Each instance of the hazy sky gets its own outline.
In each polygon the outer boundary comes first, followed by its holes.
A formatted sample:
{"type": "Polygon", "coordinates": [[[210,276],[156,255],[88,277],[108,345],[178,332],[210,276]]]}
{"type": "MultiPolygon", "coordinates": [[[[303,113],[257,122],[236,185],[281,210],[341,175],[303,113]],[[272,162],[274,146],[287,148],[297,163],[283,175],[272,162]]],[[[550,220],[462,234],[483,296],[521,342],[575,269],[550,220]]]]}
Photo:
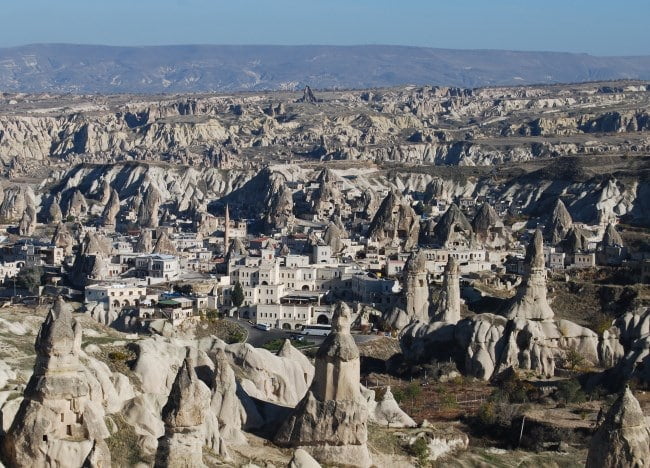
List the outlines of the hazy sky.
{"type": "Polygon", "coordinates": [[[34,43],[57,42],[121,45],[204,44],[391,44],[454,48],[480,48],[585,52],[597,55],[650,55],[649,25],[650,19],[650,0],[450,0],[198,0],[3,0],[0,5],[3,24],[0,30],[0,47],[34,43]]]}

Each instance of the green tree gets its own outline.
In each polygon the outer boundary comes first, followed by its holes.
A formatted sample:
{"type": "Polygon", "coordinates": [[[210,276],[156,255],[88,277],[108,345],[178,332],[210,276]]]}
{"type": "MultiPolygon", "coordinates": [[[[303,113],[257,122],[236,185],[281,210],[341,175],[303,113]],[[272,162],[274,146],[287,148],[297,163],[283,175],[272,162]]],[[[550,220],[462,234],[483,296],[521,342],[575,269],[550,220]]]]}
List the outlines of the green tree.
{"type": "Polygon", "coordinates": [[[42,277],[44,273],[42,267],[38,266],[28,267],[21,269],[16,278],[16,287],[26,289],[33,293],[40,285],[42,281],[42,277]]]}
{"type": "Polygon", "coordinates": [[[237,282],[234,287],[231,294],[231,298],[232,302],[235,307],[239,307],[243,304],[244,300],[244,294],[243,289],[240,283],[241,282],[237,282]]]}

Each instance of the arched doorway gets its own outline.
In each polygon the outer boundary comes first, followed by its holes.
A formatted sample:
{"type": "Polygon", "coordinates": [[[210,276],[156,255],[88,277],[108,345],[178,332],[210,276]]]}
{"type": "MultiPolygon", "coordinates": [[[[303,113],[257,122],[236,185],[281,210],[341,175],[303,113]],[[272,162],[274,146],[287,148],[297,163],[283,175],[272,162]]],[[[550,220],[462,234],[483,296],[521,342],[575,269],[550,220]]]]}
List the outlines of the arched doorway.
{"type": "Polygon", "coordinates": [[[120,307],[120,304],[119,300],[114,300],[113,303],[113,307],[117,307],[116,308],[120,307]]]}
{"type": "Polygon", "coordinates": [[[288,323],[283,323],[282,325],[282,329],[285,330],[291,330],[291,325],[288,323]]]}
{"type": "Polygon", "coordinates": [[[305,285],[301,287],[302,291],[308,291],[310,290],[309,285],[305,285]]]}
{"type": "Polygon", "coordinates": [[[296,326],[294,327],[296,330],[301,328],[302,326],[302,325],[298,323],[294,325],[296,326]]]}
{"type": "Polygon", "coordinates": [[[329,324],[329,320],[327,316],[323,314],[322,314],[318,316],[317,320],[317,324],[323,325],[327,325],[329,324]]]}

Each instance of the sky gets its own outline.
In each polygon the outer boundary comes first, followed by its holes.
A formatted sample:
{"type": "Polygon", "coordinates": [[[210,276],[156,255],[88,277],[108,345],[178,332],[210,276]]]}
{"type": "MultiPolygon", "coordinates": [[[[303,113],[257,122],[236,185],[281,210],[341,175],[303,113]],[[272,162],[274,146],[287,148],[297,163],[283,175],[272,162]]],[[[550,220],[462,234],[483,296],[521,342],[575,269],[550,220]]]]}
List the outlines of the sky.
{"type": "Polygon", "coordinates": [[[0,0],[3,25],[0,29],[0,48],[35,43],[59,43],[127,45],[210,44],[268,44],[289,45],[312,44],[342,45],[385,44],[464,49],[495,49],[580,52],[596,55],[650,55],[648,35],[650,12],[649,0],[453,0],[84,0],[0,0]]]}

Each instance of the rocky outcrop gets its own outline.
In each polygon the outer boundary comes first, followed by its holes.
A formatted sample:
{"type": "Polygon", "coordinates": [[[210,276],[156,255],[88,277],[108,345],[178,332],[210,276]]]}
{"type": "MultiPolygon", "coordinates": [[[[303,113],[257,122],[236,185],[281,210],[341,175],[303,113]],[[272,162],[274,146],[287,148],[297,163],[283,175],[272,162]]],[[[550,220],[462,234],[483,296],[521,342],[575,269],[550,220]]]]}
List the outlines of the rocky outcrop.
{"type": "Polygon", "coordinates": [[[542,233],[537,229],[527,249],[525,261],[526,265],[526,271],[522,285],[518,288],[516,296],[504,315],[509,319],[518,318],[537,320],[549,320],[553,318],[554,314],[547,300],[546,272],[544,255],[542,233]]]}
{"type": "Polygon", "coordinates": [[[36,211],[34,207],[29,204],[23,213],[18,226],[18,234],[21,236],[29,236],[33,235],[36,227],[36,211]]]}
{"type": "Polygon", "coordinates": [[[337,223],[330,221],[327,226],[323,235],[323,241],[332,248],[332,255],[341,255],[346,248],[346,244],[342,240],[348,238],[348,235],[339,218],[337,223]]]}
{"type": "Polygon", "coordinates": [[[245,418],[245,411],[237,395],[237,384],[234,371],[230,365],[227,356],[223,349],[217,349],[215,356],[215,368],[213,374],[212,389],[212,396],[210,405],[210,409],[216,417],[219,425],[219,435],[223,440],[237,444],[241,444],[246,443],[246,439],[241,429],[245,418]]]}
{"type": "Polygon", "coordinates": [[[158,226],[160,217],[159,211],[162,201],[160,192],[153,183],[150,183],[144,195],[141,203],[138,208],[137,215],[138,223],[141,228],[154,228],[158,226]]]}
{"type": "Polygon", "coordinates": [[[572,218],[561,199],[558,198],[553,210],[545,227],[544,232],[544,239],[548,241],[551,245],[557,245],[566,237],[573,224],[572,218]]]}
{"type": "Polygon", "coordinates": [[[336,308],[332,324],[332,332],[325,340],[317,352],[314,380],[308,392],[279,430],[275,439],[280,445],[302,448],[308,452],[321,463],[348,466],[371,466],[371,461],[367,446],[367,429],[368,411],[360,390],[360,361],[358,349],[349,331],[351,320],[351,310],[343,303],[339,303],[336,308]]]}
{"type": "Polygon", "coordinates": [[[159,235],[153,248],[152,253],[156,254],[171,255],[177,255],[178,253],[176,247],[169,237],[166,231],[162,231],[159,235]]]}
{"type": "Polygon", "coordinates": [[[205,425],[208,415],[210,399],[210,389],[197,377],[192,359],[188,357],[183,362],[172,385],[168,400],[162,411],[162,418],[165,425],[165,433],[159,440],[158,450],[156,454],[156,467],[203,467],[203,446],[206,440],[205,425]]]}
{"type": "Polygon", "coordinates": [[[477,242],[482,245],[495,249],[507,247],[512,240],[512,236],[506,228],[494,209],[489,203],[483,203],[476,214],[471,223],[472,229],[475,234],[477,242]]]}
{"type": "Polygon", "coordinates": [[[386,387],[378,402],[376,399],[376,392],[362,387],[362,393],[367,402],[368,407],[369,421],[376,424],[388,427],[415,427],[416,425],[412,418],[405,413],[399,406],[392,393],[390,387],[386,387]]]}
{"type": "Polygon", "coordinates": [[[347,205],[344,197],[339,188],[340,178],[334,172],[329,169],[324,169],[317,178],[319,185],[318,189],[315,191],[312,202],[312,212],[321,220],[326,220],[330,219],[337,213],[341,213],[347,205]]]}
{"type": "Polygon", "coordinates": [[[468,246],[472,245],[474,241],[474,234],[471,225],[459,207],[453,202],[445,213],[433,227],[428,226],[424,234],[425,241],[443,247],[448,247],[461,245],[468,246]]]}
{"type": "Polygon", "coordinates": [[[608,468],[631,467],[642,467],[650,465],[650,430],[647,425],[644,414],[638,401],[627,386],[606,414],[604,421],[591,439],[587,456],[586,468],[608,468]]]}
{"type": "Polygon", "coordinates": [[[120,210],[120,201],[118,193],[115,189],[111,189],[110,195],[102,213],[101,220],[103,226],[114,229],[117,223],[117,216],[120,210]]]}
{"type": "Polygon", "coordinates": [[[291,229],[296,220],[293,211],[294,204],[293,201],[293,195],[291,189],[284,184],[280,183],[280,179],[274,179],[278,181],[274,183],[265,213],[264,218],[264,223],[267,229],[278,229],[287,228],[291,229]]]}
{"type": "Polygon", "coordinates": [[[68,201],[66,212],[66,217],[70,217],[76,219],[83,219],[88,215],[89,211],[89,207],[85,197],[79,189],[75,189],[70,197],[68,201]]]}
{"type": "Polygon", "coordinates": [[[620,234],[612,223],[608,223],[606,228],[601,242],[601,246],[605,247],[624,246],[623,240],[620,234]]]}
{"type": "Polygon", "coordinates": [[[429,309],[430,307],[429,294],[428,272],[426,266],[426,253],[421,249],[420,251],[411,253],[404,267],[403,276],[403,291],[405,306],[405,312],[410,321],[419,321],[427,324],[429,320],[429,309]]]}
{"type": "Polygon", "coordinates": [[[8,222],[15,222],[20,221],[28,207],[35,207],[35,196],[31,187],[24,185],[18,185],[16,186],[11,186],[4,189],[4,194],[0,208],[0,218],[8,222]]]}
{"type": "Polygon", "coordinates": [[[460,286],[459,282],[460,276],[458,262],[454,257],[450,255],[444,271],[443,284],[443,289],[435,316],[435,320],[447,323],[456,324],[461,318],[461,307],[460,286]]]}
{"type": "Polygon", "coordinates": [[[52,200],[48,209],[46,220],[48,222],[51,224],[55,224],[61,222],[63,219],[63,215],[60,206],[60,194],[57,194],[52,200]]]}
{"type": "Polygon", "coordinates": [[[37,356],[33,374],[25,390],[25,395],[14,421],[3,442],[3,451],[12,466],[22,467],[43,466],[82,466],[88,459],[93,461],[92,466],[107,468],[111,466],[111,456],[105,441],[109,434],[104,422],[104,409],[90,399],[91,388],[79,360],[81,337],[81,327],[73,318],[70,310],[59,297],[40,329],[35,344],[37,356]]]}
{"type": "Polygon", "coordinates": [[[397,246],[402,245],[404,251],[412,250],[417,245],[420,227],[419,222],[419,216],[416,215],[413,209],[398,191],[392,190],[382,202],[372,221],[367,234],[368,238],[378,243],[381,247],[388,246],[397,246]]]}
{"type": "Polygon", "coordinates": [[[72,255],[73,251],[73,248],[76,244],[74,238],[70,232],[65,224],[59,222],[56,227],[52,238],[51,243],[55,246],[63,249],[64,255],[72,255]]]}

